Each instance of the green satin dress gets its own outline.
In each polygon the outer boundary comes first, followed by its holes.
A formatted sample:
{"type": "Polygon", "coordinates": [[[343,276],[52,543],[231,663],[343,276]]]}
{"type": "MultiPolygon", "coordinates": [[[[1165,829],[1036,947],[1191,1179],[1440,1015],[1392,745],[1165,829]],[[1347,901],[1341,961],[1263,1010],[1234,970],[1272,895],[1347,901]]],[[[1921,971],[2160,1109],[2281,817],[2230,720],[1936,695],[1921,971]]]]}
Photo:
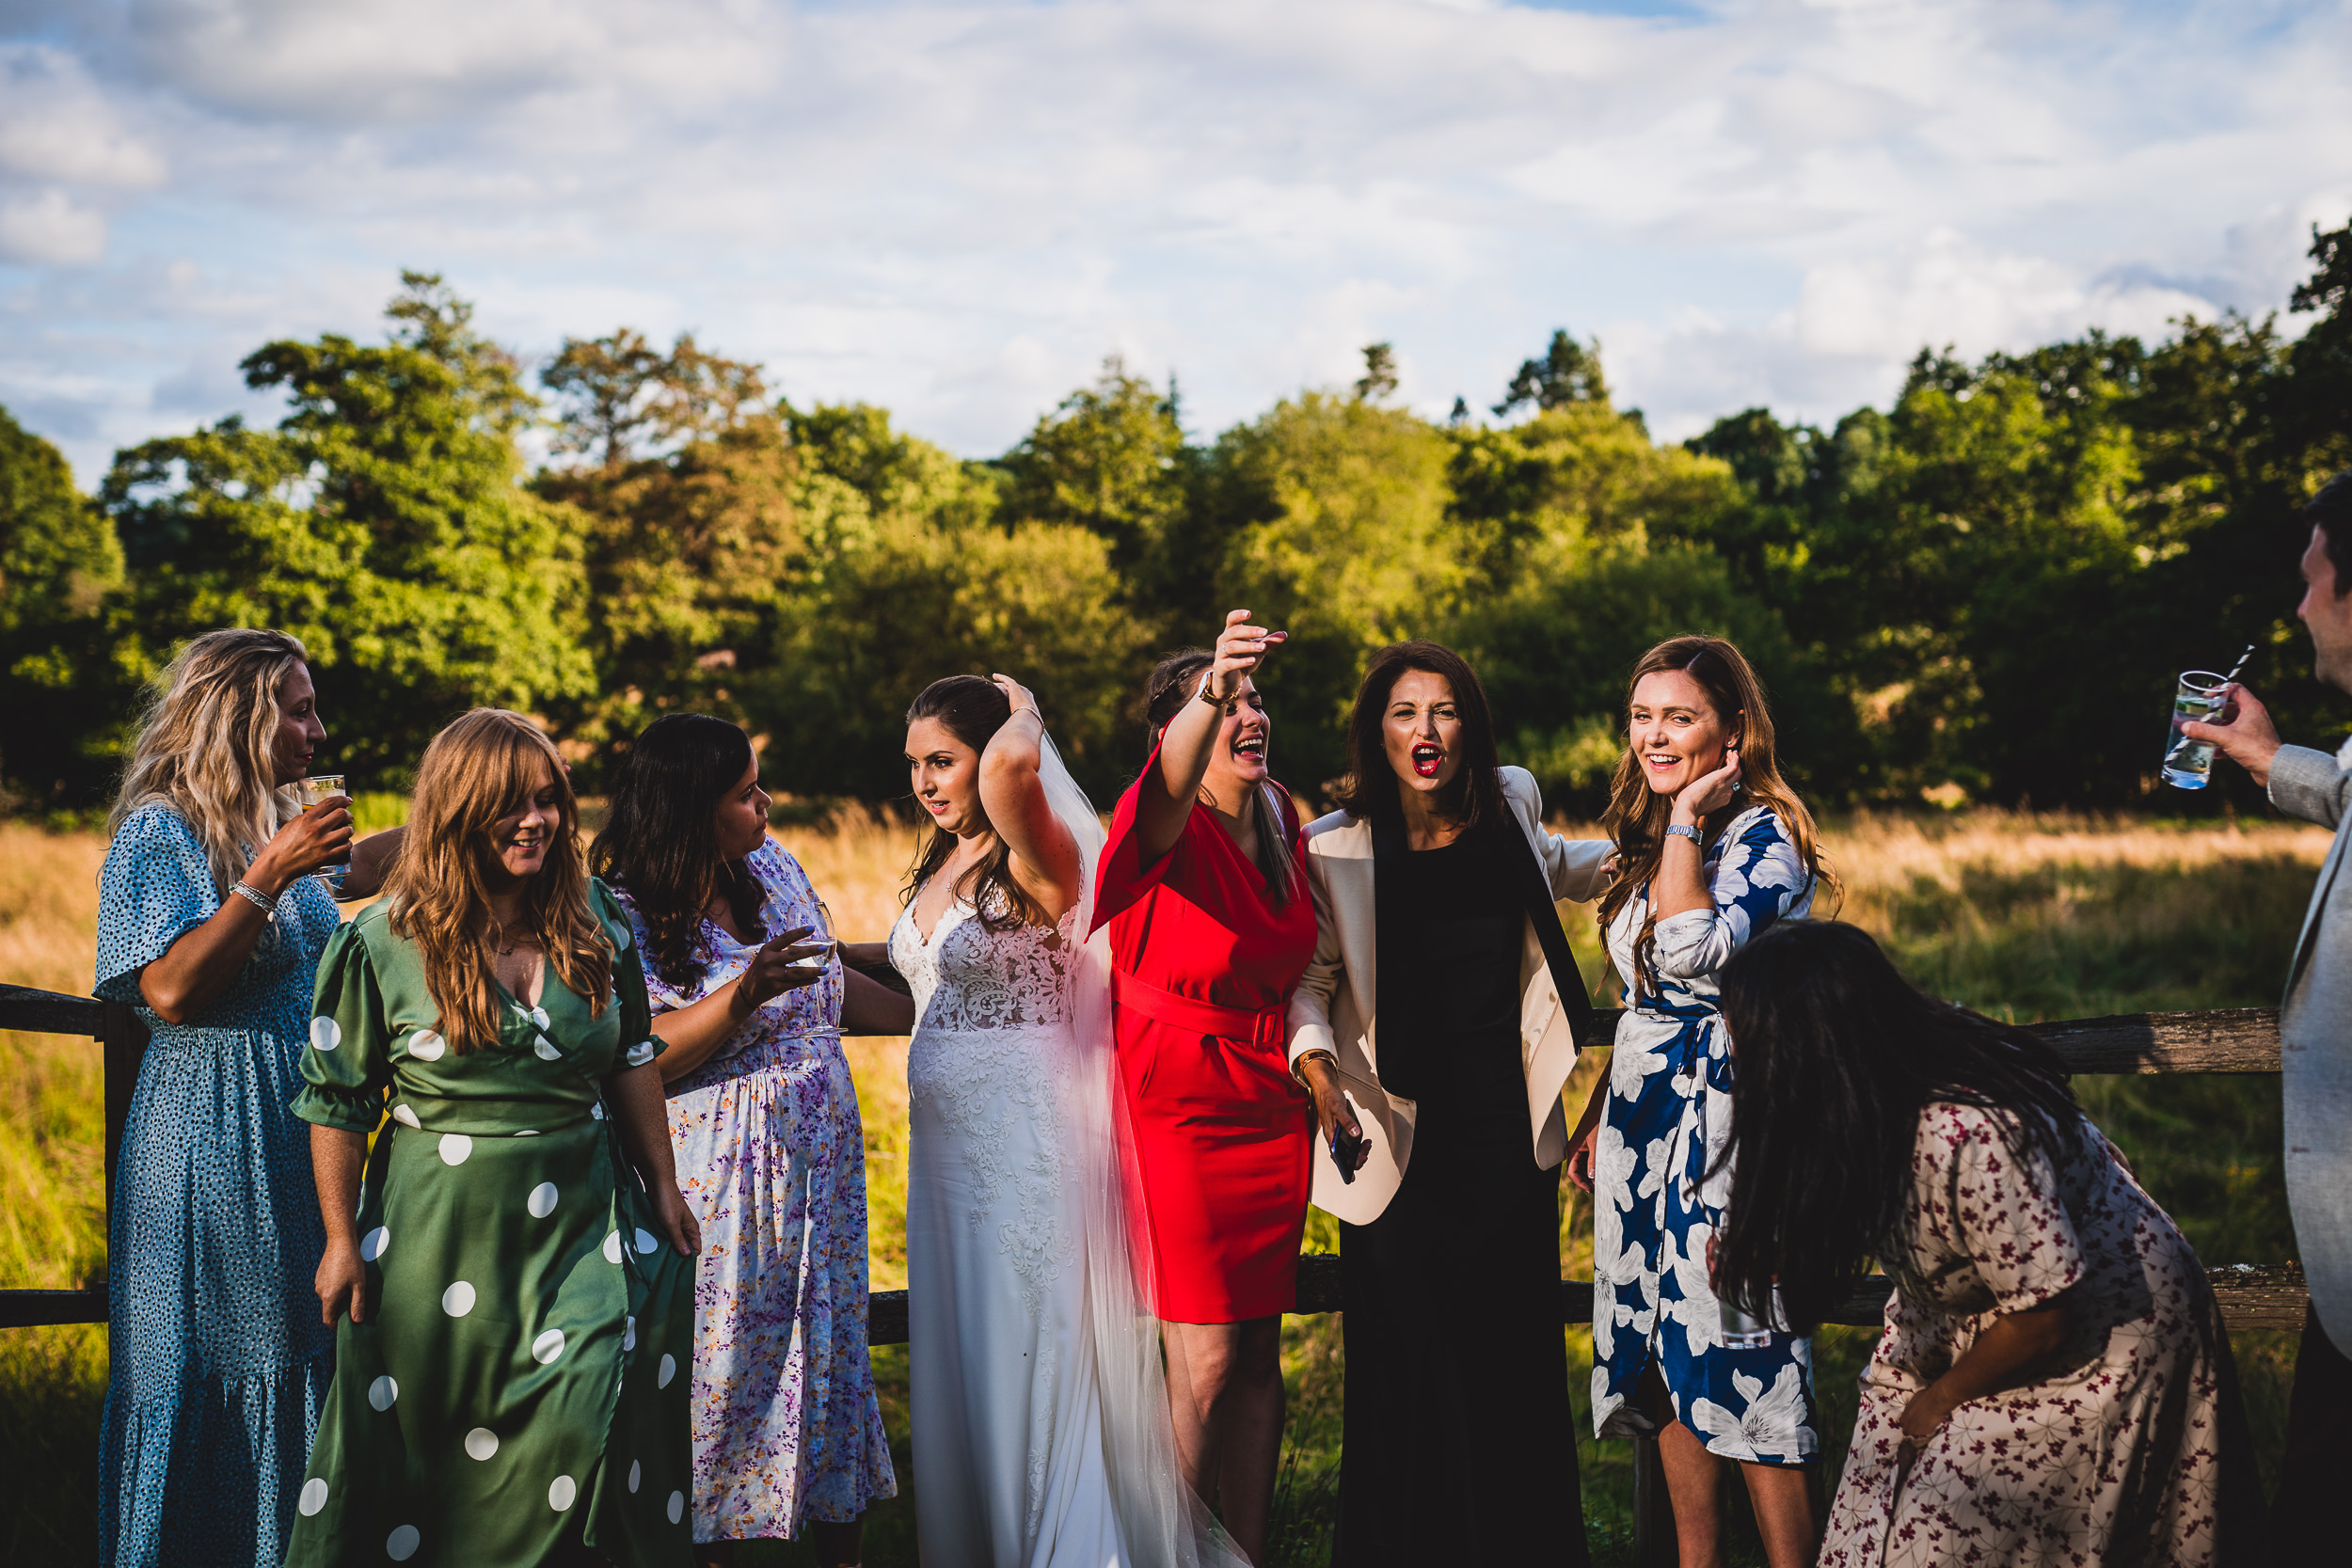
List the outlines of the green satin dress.
{"type": "Polygon", "coordinates": [[[658,1237],[650,1203],[624,1156],[602,1096],[604,1082],[659,1052],[628,922],[601,882],[591,898],[615,950],[614,990],[597,1017],[550,972],[536,1008],[502,993],[499,1043],[461,1055],[439,1037],[418,951],[391,931],[386,901],[336,932],[322,960],[295,1115],[313,1123],[374,1133],[358,1213],[371,1307],[367,1322],[340,1323],[333,1385],[300,1494],[288,1564],[527,1565],[564,1560],[579,1544],[624,1567],[691,1564],[692,1263],[658,1237]]]}

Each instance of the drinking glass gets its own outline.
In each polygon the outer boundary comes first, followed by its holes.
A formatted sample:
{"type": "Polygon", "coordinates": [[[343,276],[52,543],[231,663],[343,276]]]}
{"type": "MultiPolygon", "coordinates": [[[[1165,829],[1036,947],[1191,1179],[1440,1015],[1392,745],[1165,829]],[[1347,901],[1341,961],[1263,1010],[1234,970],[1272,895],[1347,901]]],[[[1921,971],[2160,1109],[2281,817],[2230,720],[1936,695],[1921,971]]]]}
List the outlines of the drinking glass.
{"type": "MultiPolygon", "coordinates": [[[[312,774],[296,782],[294,786],[306,812],[332,797],[347,794],[344,774],[312,774]]],[[[331,895],[340,895],[349,870],[348,855],[342,863],[327,865],[313,873],[324,884],[331,895]]]]}
{"type": "Polygon", "coordinates": [[[822,950],[812,956],[806,956],[795,961],[793,968],[806,970],[821,970],[830,962],[837,945],[834,926],[828,907],[819,899],[809,922],[812,927],[811,935],[803,939],[803,944],[822,943],[822,950]]]}
{"type": "Polygon", "coordinates": [[[2219,718],[2225,706],[2229,678],[2213,672],[2192,670],[2179,673],[2171,711],[2170,729],[2161,772],[2166,783],[2182,789],[2201,789],[2208,786],[2216,747],[2211,742],[2192,739],[2180,732],[2184,721],[2209,721],[2219,718]]]}

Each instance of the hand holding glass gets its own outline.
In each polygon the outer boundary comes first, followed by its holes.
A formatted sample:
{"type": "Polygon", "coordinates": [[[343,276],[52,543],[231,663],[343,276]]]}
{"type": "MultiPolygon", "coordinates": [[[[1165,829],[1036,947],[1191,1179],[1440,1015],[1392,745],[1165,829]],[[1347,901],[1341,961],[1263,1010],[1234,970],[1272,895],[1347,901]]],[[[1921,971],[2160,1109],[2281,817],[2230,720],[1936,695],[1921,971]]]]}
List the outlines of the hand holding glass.
{"type": "MultiPolygon", "coordinates": [[[[295,782],[294,787],[306,813],[334,798],[346,795],[344,774],[312,774],[295,782]]],[[[341,863],[322,867],[313,873],[332,895],[340,895],[349,870],[349,852],[346,848],[341,863]]]]}
{"type": "Polygon", "coordinates": [[[806,970],[821,971],[829,964],[837,946],[834,926],[828,909],[820,900],[816,903],[810,926],[811,934],[803,943],[813,949],[796,960],[794,967],[806,970]]]}
{"type": "Polygon", "coordinates": [[[2183,735],[2181,725],[2185,721],[2217,722],[2225,721],[2231,680],[2211,671],[2188,671],[2180,673],[2172,704],[2170,729],[2162,765],[2164,782],[2184,789],[2201,789],[2208,786],[2216,748],[2213,742],[2197,740],[2183,735]]]}

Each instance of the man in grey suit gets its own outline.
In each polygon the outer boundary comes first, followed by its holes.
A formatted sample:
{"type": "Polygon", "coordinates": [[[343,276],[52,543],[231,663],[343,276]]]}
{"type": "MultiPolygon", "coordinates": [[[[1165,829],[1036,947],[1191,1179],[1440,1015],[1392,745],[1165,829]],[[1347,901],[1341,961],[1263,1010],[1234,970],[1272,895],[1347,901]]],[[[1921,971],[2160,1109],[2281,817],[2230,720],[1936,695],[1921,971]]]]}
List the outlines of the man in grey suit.
{"type": "MultiPolygon", "coordinates": [[[[2234,689],[2235,713],[2227,724],[2185,723],[2184,734],[2210,741],[2256,779],[2281,812],[2336,830],[2336,836],[2317,879],[2288,974],[2281,1021],[2285,1171],[2297,1246],[2310,1284],[2312,1305],[2298,1352],[2287,1446],[2272,1523],[2271,1553],[2284,1561],[2344,1560],[2343,1489],[2352,1479],[2352,869],[2345,865],[2352,831],[2352,739],[2335,753],[2283,744],[2264,705],[2242,686],[2234,689]]],[[[2352,469],[2330,480],[2304,509],[2313,528],[2300,564],[2307,589],[2297,611],[2312,637],[2316,676],[2352,693],[2352,469]]]]}

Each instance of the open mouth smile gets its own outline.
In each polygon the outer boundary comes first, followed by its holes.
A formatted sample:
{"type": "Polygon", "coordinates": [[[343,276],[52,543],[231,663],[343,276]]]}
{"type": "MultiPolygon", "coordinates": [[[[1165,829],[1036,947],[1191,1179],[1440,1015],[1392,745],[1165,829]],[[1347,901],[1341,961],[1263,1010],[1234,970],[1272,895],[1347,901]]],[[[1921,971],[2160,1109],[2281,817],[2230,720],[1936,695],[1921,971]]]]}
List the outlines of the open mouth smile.
{"type": "Polygon", "coordinates": [[[1410,752],[1412,765],[1416,775],[1422,778],[1437,778],[1446,758],[1444,749],[1435,743],[1422,742],[1414,745],[1410,752]]]}
{"type": "Polygon", "coordinates": [[[1681,766],[1685,759],[1671,752],[1653,752],[1647,754],[1645,760],[1647,766],[1654,770],[1661,772],[1670,771],[1681,766]]]}
{"type": "Polygon", "coordinates": [[[1246,736],[1238,738],[1233,742],[1232,750],[1236,758],[1263,763],[1266,750],[1266,737],[1262,734],[1246,736]]]}

